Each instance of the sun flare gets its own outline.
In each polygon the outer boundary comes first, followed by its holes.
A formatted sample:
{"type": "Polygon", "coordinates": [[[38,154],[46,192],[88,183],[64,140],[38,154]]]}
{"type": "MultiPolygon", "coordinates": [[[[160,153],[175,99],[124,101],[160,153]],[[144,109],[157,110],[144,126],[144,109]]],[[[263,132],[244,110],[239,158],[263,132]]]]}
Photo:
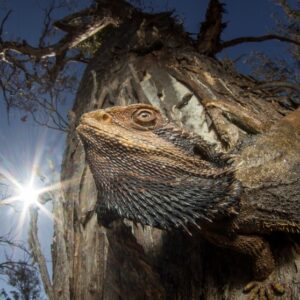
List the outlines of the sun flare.
{"type": "Polygon", "coordinates": [[[21,234],[25,223],[29,221],[28,217],[30,218],[31,209],[40,211],[45,216],[53,220],[55,219],[50,208],[45,205],[48,201],[53,201],[58,198],[63,188],[65,188],[79,183],[79,178],[74,178],[67,180],[54,183],[46,184],[44,182],[40,182],[39,178],[33,168],[29,177],[29,179],[26,184],[24,181],[19,180],[10,173],[4,170],[2,172],[3,176],[6,180],[8,186],[11,186],[11,196],[0,200],[0,206],[5,205],[15,206],[20,213],[18,220],[16,230],[15,228],[17,234],[21,234]]]}
{"type": "Polygon", "coordinates": [[[19,198],[20,200],[25,202],[26,205],[33,205],[37,203],[39,195],[39,191],[36,189],[30,184],[21,187],[20,190],[19,198]]]}
{"type": "MultiPolygon", "coordinates": [[[[38,132],[34,138],[31,130],[29,134],[26,138],[20,137],[20,144],[16,142],[15,147],[8,146],[10,148],[0,147],[0,212],[9,215],[4,217],[11,218],[12,225],[10,230],[16,234],[16,239],[20,238],[28,228],[33,216],[37,215],[41,219],[48,218],[54,222],[61,222],[55,218],[52,212],[56,203],[62,201],[65,189],[80,184],[81,178],[73,177],[66,180],[60,180],[59,175],[59,159],[60,155],[57,151],[61,149],[61,137],[50,135],[46,131],[38,132]]],[[[5,145],[0,134],[0,138],[1,146],[5,145]]]]}

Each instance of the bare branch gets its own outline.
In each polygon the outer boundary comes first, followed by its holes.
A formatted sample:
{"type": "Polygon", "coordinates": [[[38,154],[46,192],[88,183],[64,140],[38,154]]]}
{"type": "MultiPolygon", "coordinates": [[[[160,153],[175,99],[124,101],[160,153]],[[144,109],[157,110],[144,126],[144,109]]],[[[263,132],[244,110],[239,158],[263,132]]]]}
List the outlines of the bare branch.
{"type": "MultiPolygon", "coordinates": [[[[76,26],[74,30],[69,31],[66,36],[56,43],[48,46],[49,47],[34,47],[30,45],[25,41],[21,42],[4,41],[0,43],[0,54],[5,55],[6,51],[11,51],[37,58],[42,58],[56,56],[61,54],[66,51],[75,47],[83,41],[89,38],[109,25],[118,26],[124,18],[130,17],[133,10],[132,6],[129,5],[122,1],[121,1],[114,5],[105,5],[96,10],[94,15],[90,19],[88,23],[81,23],[80,26],[76,26]]],[[[87,15],[87,9],[77,13],[76,17],[87,15]]],[[[57,25],[61,27],[62,23],[56,22],[57,25]]]]}
{"type": "Polygon", "coordinates": [[[78,25],[74,24],[74,22],[76,19],[94,15],[96,13],[96,9],[91,7],[78,12],[77,12],[67,16],[60,20],[54,22],[53,25],[54,26],[59,29],[66,32],[73,32],[77,29],[78,25]]]}
{"type": "Polygon", "coordinates": [[[9,260],[1,263],[0,264],[0,274],[5,274],[7,270],[14,270],[15,268],[15,266],[21,265],[29,267],[32,267],[32,265],[31,263],[16,261],[9,260]]]}
{"type": "Polygon", "coordinates": [[[44,122],[38,119],[34,113],[32,112],[30,112],[31,115],[33,120],[39,125],[42,126],[46,127],[50,129],[59,130],[57,131],[67,132],[68,130],[57,125],[56,121],[55,124],[55,126],[50,125],[48,121],[44,122]]]}
{"type": "Polygon", "coordinates": [[[300,89],[299,85],[294,83],[283,81],[271,81],[273,82],[268,82],[262,83],[258,85],[251,88],[251,90],[255,90],[272,89],[288,89],[296,91],[298,93],[300,93],[300,89]]]}
{"type": "Polygon", "coordinates": [[[253,37],[243,37],[237,38],[221,43],[216,53],[221,51],[225,48],[226,48],[238,45],[239,44],[253,42],[261,42],[271,40],[277,40],[285,42],[292,43],[298,46],[300,46],[300,42],[297,41],[292,39],[274,34],[270,34],[261,36],[253,37]]]}
{"type": "Polygon", "coordinates": [[[53,1],[49,8],[45,9],[44,12],[45,15],[44,20],[44,25],[42,33],[39,39],[39,47],[44,47],[45,45],[45,40],[50,31],[50,26],[52,21],[51,20],[51,15],[55,8],[54,3],[53,1]]]}
{"type": "Polygon", "coordinates": [[[8,246],[12,248],[16,247],[17,248],[21,250],[29,256],[31,256],[31,254],[28,250],[24,245],[23,243],[16,240],[13,237],[12,238],[10,233],[0,236],[0,245],[3,246],[8,246]]]}
{"type": "Polygon", "coordinates": [[[44,288],[47,295],[50,300],[54,299],[54,294],[52,285],[49,274],[47,268],[46,261],[41,249],[40,243],[38,239],[38,227],[37,223],[38,219],[38,211],[36,208],[32,208],[30,211],[31,218],[30,219],[29,244],[31,248],[33,256],[39,268],[40,273],[44,288]]]}
{"type": "Polygon", "coordinates": [[[287,16],[295,20],[300,21],[300,10],[296,10],[291,8],[288,4],[286,0],[277,0],[277,1],[283,9],[287,16]]]}
{"type": "Polygon", "coordinates": [[[113,18],[109,17],[105,17],[100,19],[97,18],[92,22],[86,26],[75,33],[68,34],[57,43],[43,48],[33,47],[24,41],[22,43],[10,41],[7,41],[0,43],[0,54],[5,55],[6,50],[13,51],[22,54],[37,58],[42,58],[54,56],[61,54],[65,51],[75,47],[80,43],[104,28],[111,24],[116,26],[118,24],[113,18]]]}
{"type": "Polygon", "coordinates": [[[3,19],[0,25],[0,41],[2,41],[2,37],[4,28],[4,26],[9,17],[9,16],[12,12],[12,10],[9,10],[3,19]]]}
{"type": "Polygon", "coordinates": [[[220,37],[222,30],[227,26],[222,22],[222,18],[224,10],[223,5],[217,0],[211,0],[207,9],[205,21],[202,23],[200,31],[198,35],[197,42],[197,47],[200,53],[208,55],[213,55],[219,47],[220,43],[220,37]]]}
{"type": "Polygon", "coordinates": [[[5,85],[4,86],[2,79],[1,81],[1,76],[0,78],[0,85],[2,92],[3,98],[5,102],[6,106],[6,110],[8,118],[8,122],[9,120],[9,115],[10,105],[10,101],[8,95],[7,96],[5,85]]]}
{"type": "MultiPolygon", "coordinates": [[[[6,102],[8,114],[11,108],[15,108],[20,109],[31,115],[38,124],[52,128],[64,131],[68,130],[68,125],[63,116],[58,113],[58,104],[63,102],[67,98],[68,93],[73,93],[77,84],[75,77],[71,75],[70,70],[67,66],[71,62],[75,62],[88,63],[87,55],[78,47],[81,43],[109,25],[118,26],[122,21],[131,17],[135,10],[131,5],[122,0],[116,1],[101,0],[97,1],[88,8],[68,16],[53,24],[57,27],[66,31],[66,35],[57,42],[49,45],[45,41],[53,29],[52,24],[51,15],[54,9],[58,8],[53,0],[49,8],[45,9],[44,26],[38,42],[38,47],[29,44],[25,41],[17,40],[13,41],[0,39],[0,72],[2,75],[0,79],[0,89],[6,102]]],[[[9,15],[10,11],[2,22],[2,30],[9,15]]],[[[26,121],[27,115],[22,119],[26,121]]]]}

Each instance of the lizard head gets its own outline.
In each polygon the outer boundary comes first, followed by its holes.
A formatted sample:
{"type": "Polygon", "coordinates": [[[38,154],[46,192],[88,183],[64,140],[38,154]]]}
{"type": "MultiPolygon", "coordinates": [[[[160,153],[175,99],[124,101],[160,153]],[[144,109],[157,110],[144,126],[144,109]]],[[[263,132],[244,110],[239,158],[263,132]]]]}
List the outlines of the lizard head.
{"type": "Polygon", "coordinates": [[[200,138],[182,130],[169,121],[154,106],[143,104],[136,104],[123,107],[116,107],[87,113],[82,116],[77,131],[83,143],[87,160],[93,174],[98,190],[107,207],[117,212],[120,217],[125,217],[144,224],[164,228],[184,226],[191,223],[195,224],[199,220],[211,220],[216,214],[229,215],[233,207],[238,205],[239,188],[234,176],[234,171],[226,161],[225,157],[215,152],[213,147],[200,138]]]}
{"type": "MultiPolygon", "coordinates": [[[[155,145],[155,135],[153,131],[158,128],[163,127],[168,122],[160,113],[157,109],[152,106],[144,104],[137,104],[126,107],[115,107],[104,110],[99,110],[87,113],[82,116],[77,131],[84,142],[91,143],[95,146],[100,144],[107,145],[107,143],[112,143],[111,148],[115,147],[116,144],[126,152],[141,150],[142,152],[149,151],[160,145],[155,145]]],[[[107,153],[112,159],[113,157],[112,150],[107,153]]]]}

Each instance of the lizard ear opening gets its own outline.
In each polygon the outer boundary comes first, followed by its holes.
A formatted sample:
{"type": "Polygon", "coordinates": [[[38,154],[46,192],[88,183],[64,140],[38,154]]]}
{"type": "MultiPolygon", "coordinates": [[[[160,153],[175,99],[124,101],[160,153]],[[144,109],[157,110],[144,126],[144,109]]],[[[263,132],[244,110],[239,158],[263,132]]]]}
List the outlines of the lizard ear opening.
{"type": "Polygon", "coordinates": [[[132,120],[136,126],[140,129],[153,129],[155,126],[157,122],[157,117],[156,112],[150,109],[144,108],[143,108],[135,111],[132,115],[132,120]]]}

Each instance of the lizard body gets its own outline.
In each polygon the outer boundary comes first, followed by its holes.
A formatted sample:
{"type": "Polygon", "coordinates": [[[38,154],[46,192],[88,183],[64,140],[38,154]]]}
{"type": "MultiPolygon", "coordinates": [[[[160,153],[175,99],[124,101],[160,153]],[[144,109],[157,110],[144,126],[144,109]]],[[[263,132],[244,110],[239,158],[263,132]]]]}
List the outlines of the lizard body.
{"type": "Polygon", "coordinates": [[[126,218],[139,223],[169,230],[181,228],[188,232],[197,228],[205,238],[220,246],[230,248],[249,255],[254,259],[254,272],[257,279],[264,280],[274,269],[274,260],[268,244],[263,235],[274,231],[285,232],[300,232],[300,209],[298,203],[300,195],[300,131],[298,121],[300,113],[299,109],[290,116],[286,117],[266,133],[261,135],[251,144],[244,147],[237,155],[233,165],[227,156],[216,152],[213,147],[199,137],[184,131],[163,117],[159,111],[151,105],[135,104],[124,107],[116,107],[84,114],[77,129],[86,151],[86,157],[94,177],[99,195],[97,211],[100,222],[105,225],[117,218],[126,218]]]}

